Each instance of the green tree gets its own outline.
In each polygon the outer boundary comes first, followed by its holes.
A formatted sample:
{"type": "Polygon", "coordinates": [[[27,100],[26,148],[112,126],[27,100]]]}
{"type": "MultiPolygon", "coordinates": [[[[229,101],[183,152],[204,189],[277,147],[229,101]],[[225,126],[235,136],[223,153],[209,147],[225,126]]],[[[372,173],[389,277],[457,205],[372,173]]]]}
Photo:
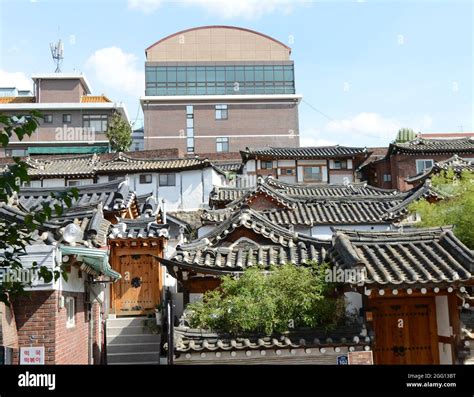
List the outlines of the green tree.
{"type": "Polygon", "coordinates": [[[454,234],[467,246],[474,250],[474,173],[466,171],[460,174],[457,174],[452,170],[436,175],[432,177],[432,186],[438,191],[445,195],[445,199],[431,204],[426,198],[412,204],[409,209],[412,213],[416,213],[420,216],[421,221],[415,225],[419,227],[434,227],[450,225],[454,225],[454,234]]]}
{"type": "Polygon", "coordinates": [[[415,139],[417,135],[412,129],[406,128],[400,128],[398,132],[395,141],[397,143],[404,143],[415,139]]]}
{"type": "Polygon", "coordinates": [[[112,116],[109,126],[107,130],[106,135],[110,142],[111,148],[114,152],[124,152],[128,151],[132,143],[132,130],[130,124],[116,111],[112,116]]]}
{"type": "MultiPolygon", "coordinates": [[[[26,253],[26,248],[33,240],[32,235],[42,224],[56,215],[60,215],[63,211],[64,206],[70,206],[73,198],[77,198],[77,189],[73,189],[51,196],[59,201],[52,209],[47,202],[43,203],[37,208],[32,209],[21,222],[13,221],[6,219],[0,219],[0,267],[2,271],[2,277],[0,281],[0,301],[10,305],[11,298],[25,293],[24,287],[32,283],[25,283],[16,279],[4,280],[5,272],[17,271],[23,268],[21,259],[26,253]]],[[[0,143],[3,150],[7,147],[12,137],[16,136],[20,141],[26,136],[31,136],[38,126],[41,114],[36,111],[32,111],[28,115],[11,117],[0,113],[0,143]]],[[[6,166],[0,172],[0,202],[9,202],[14,195],[19,191],[24,182],[28,182],[30,179],[27,172],[28,168],[27,164],[18,157],[13,157],[13,163],[6,166]]],[[[39,276],[48,282],[61,276],[67,277],[62,268],[52,269],[33,263],[33,268],[37,270],[39,276]]]]}
{"type": "Polygon", "coordinates": [[[263,332],[269,335],[275,332],[286,332],[293,328],[303,327],[331,329],[340,321],[344,313],[344,299],[332,296],[335,287],[325,281],[325,272],[328,266],[318,266],[314,264],[308,267],[304,267],[289,264],[273,268],[268,273],[257,267],[247,269],[240,277],[236,278],[229,276],[222,277],[222,282],[219,288],[205,293],[202,301],[187,305],[190,326],[233,333],[263,332]]]}

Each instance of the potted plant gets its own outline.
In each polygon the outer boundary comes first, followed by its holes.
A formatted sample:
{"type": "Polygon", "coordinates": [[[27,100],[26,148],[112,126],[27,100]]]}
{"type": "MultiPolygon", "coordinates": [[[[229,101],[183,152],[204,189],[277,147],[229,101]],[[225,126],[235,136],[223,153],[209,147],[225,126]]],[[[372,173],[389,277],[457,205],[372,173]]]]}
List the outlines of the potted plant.
{"type": "Polygon", "coordinates": [[[162,303],[155,305],[155,309],[156,323],[159,327],[160,326],[162,325],[162,311],[163,307],[162,303]]]}

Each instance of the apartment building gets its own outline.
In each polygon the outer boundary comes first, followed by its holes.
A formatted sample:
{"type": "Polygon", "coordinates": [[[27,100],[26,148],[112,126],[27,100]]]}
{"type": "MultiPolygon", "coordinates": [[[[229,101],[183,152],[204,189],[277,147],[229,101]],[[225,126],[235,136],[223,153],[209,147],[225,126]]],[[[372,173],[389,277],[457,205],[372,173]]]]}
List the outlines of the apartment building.
{"type": "Polygon", "coordinates": [[[229,26],[204,26],[177,32],[158,41],[146,49],[146,90],[141,102],[144,114],[145,134],[145,149],[166,148],[178,148],[185,153],[217,153],[238,152],[248,146],[299,146],[298,104],[303,98],[295,93],[294,61],[290,60],[291,49],[280,41],[261,33],[247,29],[229,26]]]}
{"type": "Polygon", "coordinates": [[[24,116],[33,110],[39,111],[43,116],[39,126],[32,136],[19,141],[14,136],[6,149],[0,151],[0,156],[21,156],[37,154],[65,154],[103,153],[109,151],[109,142],[105,135],[112,114],[117,111],[128,121],[128,115],[124,104],[112,101],[104,95],[93,95],[88,80],[82,73],[51,73],[33,75],[34,88],[32,92],[19,91],[14,88],[5,88],[0,90],[0,112],[12,116],[24,116]]]}

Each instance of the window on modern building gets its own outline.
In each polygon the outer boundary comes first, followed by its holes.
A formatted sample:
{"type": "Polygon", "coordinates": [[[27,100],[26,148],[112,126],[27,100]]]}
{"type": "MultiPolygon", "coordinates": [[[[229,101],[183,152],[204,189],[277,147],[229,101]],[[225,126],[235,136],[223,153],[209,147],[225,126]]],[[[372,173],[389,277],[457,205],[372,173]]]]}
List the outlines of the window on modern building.
{"type": "Polygon", "coordinates": [[[63,123],[66,124],[70,124],[72,119],[71,116],[71,114],[63,114],[63,123]]]}
{"type": "Polygon", "coordinates": [[[419,174],[423,172],[427,169],[432,167],[434,163],[435,162],[431,159],[424,159],[422,160],[416,160],[416,168],[417,174],[419,174]]]}
{"type": "Polygon", "coordinates": [[[188,138],[187,139],[187,152],[189,153],[193,153],[195,149],[194,144],[194,138],[192,137],[188,138]]]}
{"type": "Polygon", "coordinates": [[[229,152],[229,138],[225,137],[218,137],[220,138],[216,138],[216,151],[219,152],[229,152]]]}
{"type": "Polygon", "coordinates": [[[195,149],[194,132],[194,106],[192,105],[187,105],[186,108],[186,144],[187,152],[189,153],[193,153],[195,149]]]}
{"type": "Polygon", "coordinates": [[[159,186],[176,186],[176,175],[174,174],[160,174],[159,177],[159,186]]]}
{"type": "Polygon", "coordinates": [[[334,169],[347,169],[347,160],[334,160],[334,169]]]}
{"type": "Polygon", "coordinates": [[[140,149],[140,143],[136,142],[134,147],[134,151],[139,151],[140,149]]]}
{"type": "Polygon", "coordinates": [[[94,114],[90,114],[86,115],[83,115],[83,127],[86,128],[91,128],[94,132],[99,133],[104,133],[107,131],[108,125],[108,116],[103,114],[102,115],[94,114]]]}
{"type": "Polygon", "coordinates": [[[186,112],[189,116],[190,113],[192,116],[193,112],[193,105],[187,105],[186,108],[186,112]]]}
{"type": "Polygon", "coordinates": [[[142,174],[140,175],[139,176],[139,183],[142,184],[151,184],[152,182],[152,174],[142,174]]]}
{"type": "Polygon", "coordinates": [[[68,297],[65,299],[66,317],[66,328],[70,328],[75,326],[75,298],[73,297],[68,297]]]}
{"type": "Polygon", "coordinates": [[[215,108],[215,119],[218,120],[227,120],[228,118],[228,105],[216,105],[215,108]]]}
{"type": "Polygon", "coordinates": [[[69,187],[75,186],[79,186],[81,185],[81,181],[79,180],[67,180],[66,182],[66,186],[71,186],[69,187]]]}
{"type": "Polygon", "coordinates": [[[321,167],[316,166],[313,166],[309,167],[304,167],[303,170],[303,175],[304,181],[319,182],[323,181],[322,180],[322,172],[321,167]]]}
{"type": "Polygon", "coordinates": [[[392,178],[391,179],[391,174],[384,174],[383,177],[384,182],[391,182],[392,178]]]}
{"type": "Polygon", "coordinates": [[[272,161],[261,161],[260,168],[263,169],[271,169],[273,168],[273,164],[272,161]]]}
{"type": "Polygon", "coordinates": [[[53,115],[51,114],[45,114],[44,117],[44,123],[53,123],[53,115]]]}

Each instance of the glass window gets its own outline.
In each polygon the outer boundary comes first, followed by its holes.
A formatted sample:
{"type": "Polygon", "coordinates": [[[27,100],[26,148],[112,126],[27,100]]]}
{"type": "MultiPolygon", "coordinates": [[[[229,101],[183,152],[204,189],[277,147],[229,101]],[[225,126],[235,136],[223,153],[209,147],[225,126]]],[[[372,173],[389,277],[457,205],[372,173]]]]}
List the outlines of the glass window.
{"type": "Polygon", "coordinates": [[[152,182],[152,174],[142,174],[140,175],[139,176],[139,183],[142,184],[151,184],[152,182]]]}
{"type": "Polygon", "coordinates": [[[71,122],[71,114],[63,114],[63,123],[66,124],[70,124],[71,122]]]}
{"type": "Polygon", "coordinates": [[[187,152],[189,153],[193,153],[194,151],[194,138],[190,136],[190,137],[187,138],[187,152]]]}
{"type": "Polygon", "coordinates": [[[188,128],[186,129],[187,133],[187,137],[194,137],[194,128],[188,128]]]}
{"type": "Polygon", "coordinates": [[[383,177],[384,182],[391,182],[391,174],[384,174],[383,177]]]}
{"type": "Polygon", "coordinates": [[[216,105],[215,108],[215,119],[218,120],[227,120],[228,118],[228,105],[216,105]]]}
{"type": "Polygon", "coordinates": [[[85,128],[89,128],[93,129],[93,131],[101,133],[105,133],[107,131],[108,125],[108,116],[106,115],[101,115],[92,114],[88,115],[83,115],[83,127],[85,128]]]}
{"type": "Polygon", "coordinates": [[[194,124],[194,119],[192,117],[188,117],[186,120],[186,127],[189,128],[193,128],[194,124]]]}
{"type": "Polygon", "coordinates": [[[334,169],[347,169],[347,160],[334,160],[334,169]]]}
{"type": "Polygon", "coordinates": [[[263,169],[271,169],[273,168],[273,164],[272,161],[261,161],[260,168],[263,169]]]}
{"type": "Polygon", "coordinates": [[[159,174],[159,186],[175,186],[176,184],[176,175],[174,174],[159,174]]]}
{"type": "Polygon", "coordinates": [[[176,83],[177,79],[177,75],[176,68],[169,68],[167,71],[167,82],[172,82],[176,83]]]}
{"type": "Polygon", "coordinates": [[[417,174],[419,174],[423,172],[427,169],[432,167],[434,163],[434,161],[430,159],[425,159],[423,160],[416,160],[416,168],[417,174]]]}
{"type": "Polygon", "coordinates": [[[229,138],[225,137],[218,137],[220,138],[216,138],[216,151],[219,152],[229,152],[229,138]]]}
{"type": "Polygon", "coordinates": [[[192,115],[193,113],[193,106],[191,105],[187,105],[186,107],[186,111],[187,115],[192,115]]]}
{"type": "Polygon", "coordinates": [[[81,185],[81,181],[79,180],[67,180],[66,182],[66,186],[79,186],[81,185]]]}
{"type": "Polygon", "coordinates": [[[69,328],[75,327],[75,298],[73,297],[67,297],[65,298],[66,318],[66,327],[69,328]]]}
{"type": "Polygon", "coordinates": [[[157,71],[157,82],[164,83],[168,82],[167,81],[167,77],[166,68],[162,68],[157,71]]]}
{"type": "Polygon", "coordinates": [[[303,170],[303,175],[304,181],[321,182],[322,180],[322,176],[321,167],[317,166],[313,166],[309,167],[304,167],[303,170]]]}
{"type": "Polygon", "coordinates": [[[45,114],[44,117],[44,123],[52,123],[53,121],[53,115],[51,114],[45,114]]]}

